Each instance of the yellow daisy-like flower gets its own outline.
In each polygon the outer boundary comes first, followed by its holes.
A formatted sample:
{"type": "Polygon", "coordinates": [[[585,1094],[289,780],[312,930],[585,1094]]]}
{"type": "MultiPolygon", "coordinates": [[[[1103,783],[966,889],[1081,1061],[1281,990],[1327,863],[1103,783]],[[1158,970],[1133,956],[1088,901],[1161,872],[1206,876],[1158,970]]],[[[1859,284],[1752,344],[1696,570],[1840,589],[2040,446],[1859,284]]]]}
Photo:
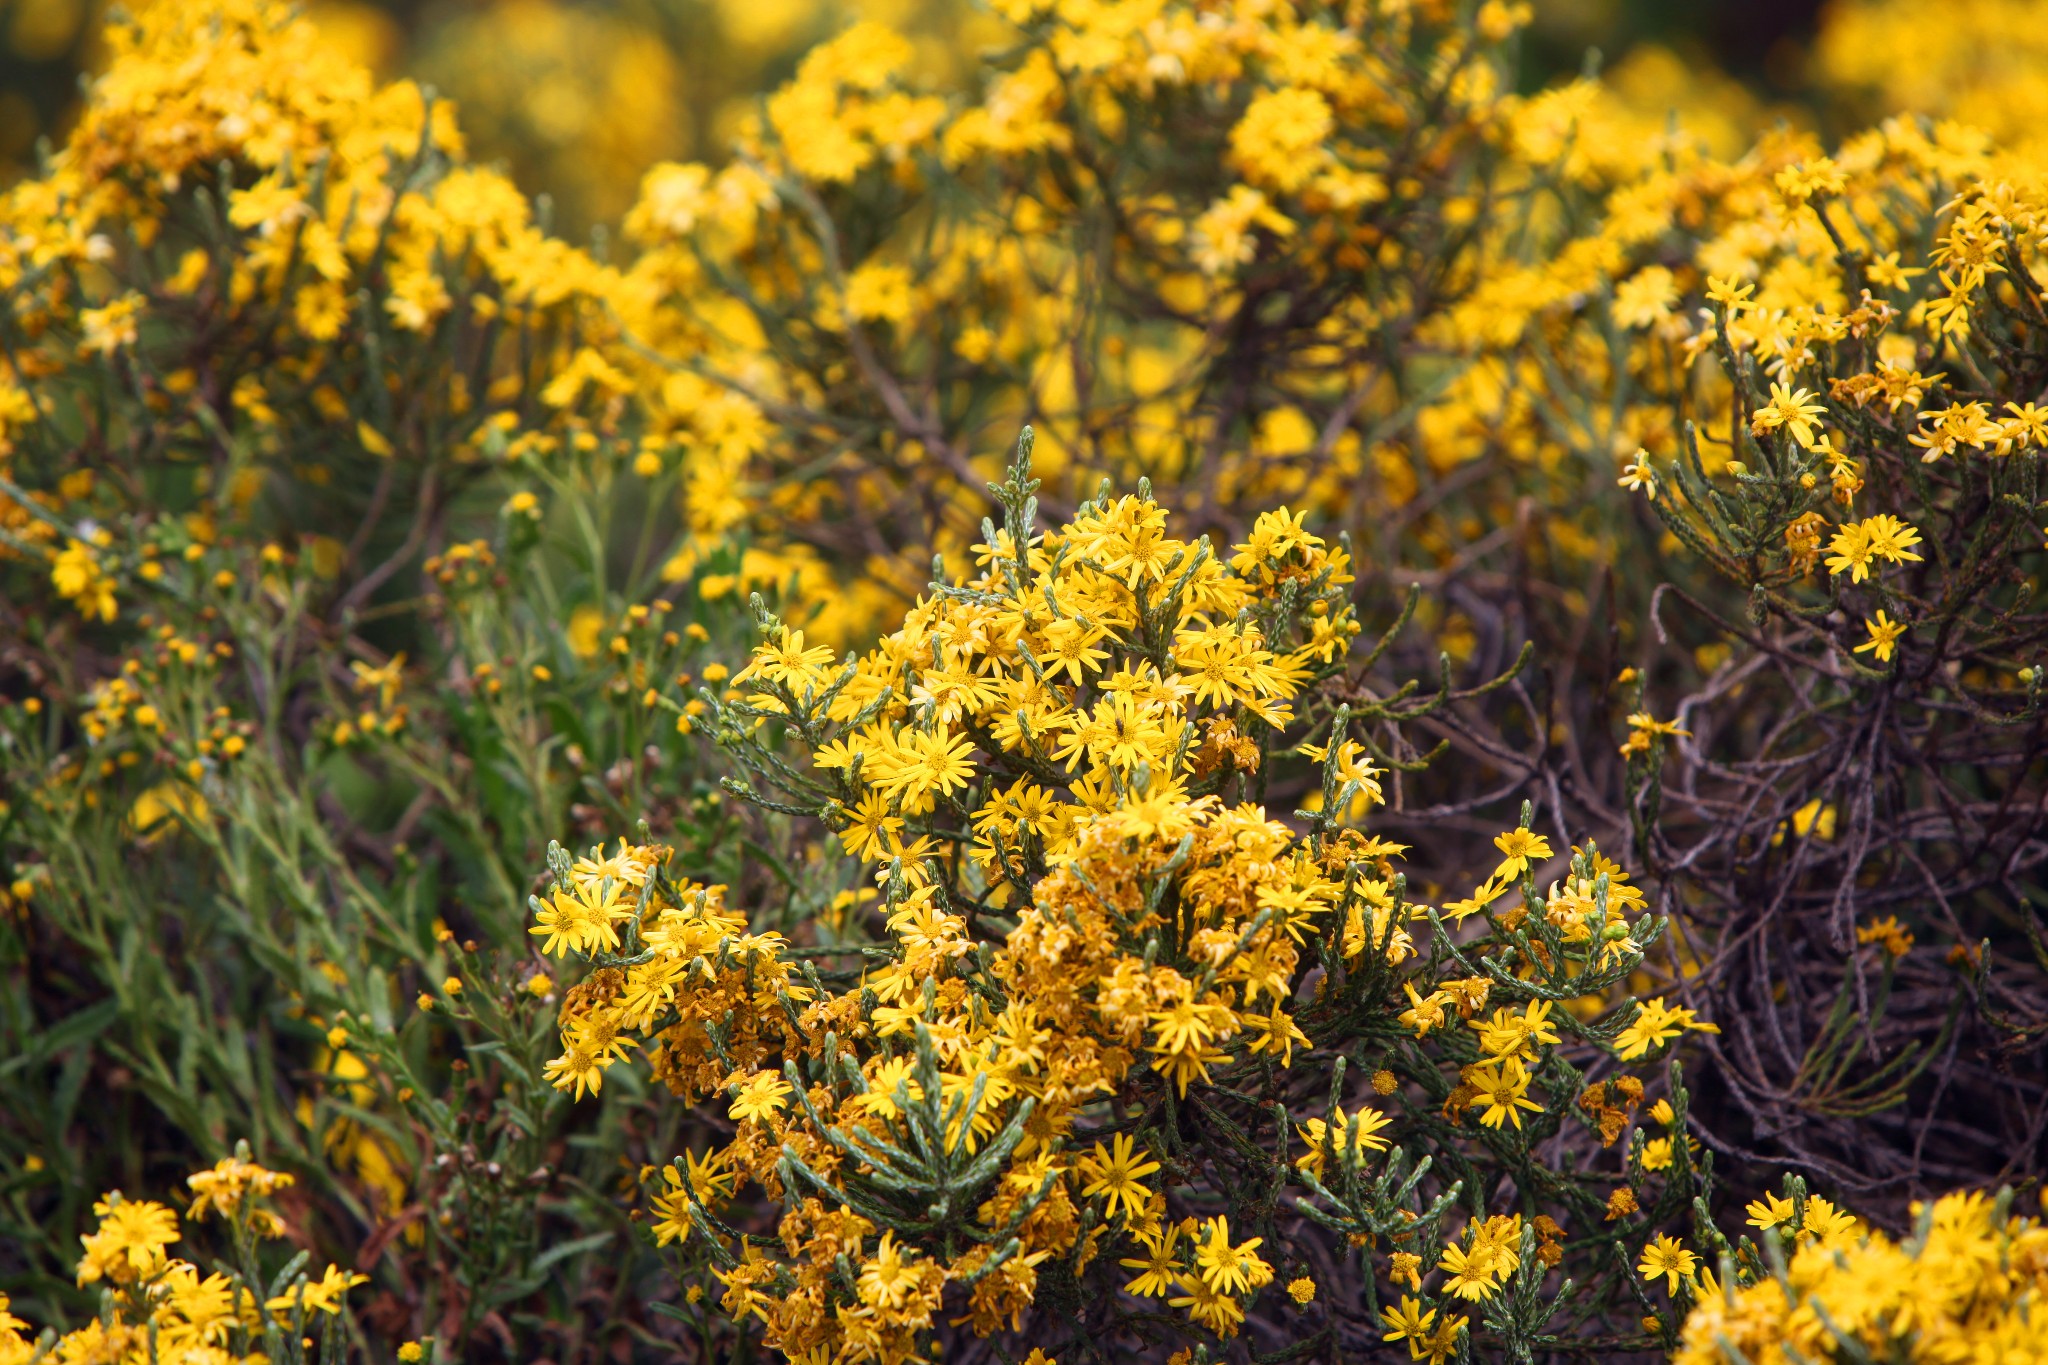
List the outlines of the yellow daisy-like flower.
{"type": "Polygon", "coordinates": [[[1661,1234],[1645,1247],[1637,1268],[1645,1280],[1653,1283],[1661,1277],[1666,1280],[1666,1293],[1675,1294],[1680,1282],[1690,1277],[1698,1267],[1698,1257],[1677,1239],[1668,1235],[1661,1234]]]}
{"type": "Polygon", "coordinates": [[[1865,619],[1869,636],[1868,641],[1853,648],[1856,653],[1872,652],[1878,662],[1888,662],[1893,656],[1897,642],[1907,630],[1906,624],[1890,619],[1884,609],[1880,608],[1874,617],[1865,619]]]}
{"type": "Polygon", "coordinates": [[[755,1075],[738,1088],[731,1102],[729,1112],[735,1120],[768,1119],[785,1107],[792,1088],[780,1077],[771,1072],[763,1072],[755,1075]]]}
{"type": "Polygon", "coordinates": [[[1492,879],[1506,881],[1523,872],[1534,862],[1551,858],[1553,853],[1545,837],[1523,828],[1498,835],[1494,843],[1504,856],[1492,879]]]}

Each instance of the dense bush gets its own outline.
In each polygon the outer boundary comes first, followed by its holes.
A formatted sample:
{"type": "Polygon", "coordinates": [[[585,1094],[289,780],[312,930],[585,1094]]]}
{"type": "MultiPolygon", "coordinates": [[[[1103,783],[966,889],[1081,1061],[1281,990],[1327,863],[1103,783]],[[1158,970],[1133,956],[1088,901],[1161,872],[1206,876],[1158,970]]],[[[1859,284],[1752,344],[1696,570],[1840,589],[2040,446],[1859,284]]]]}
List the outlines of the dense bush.
{"type": "Polygon", "coordinates": [[[160,1],[116,18],[76,126],[0,210],[0,1071],[1,1360],[34,1356],[13,1314],[60,1330],[58,1358],[278,1357],[964,1359],[1535,1359],[1790,1342],[1807,1355],[1988,1350],[2028,1322],[2039,1230],[1975,1194],[1950,1196],[1904,1240],[1911,1200],[2038,1179],[2048,1105],[2042,682],[2042,215],[2033,161],[1960,126],[1894,119],[1836,149],[1782,130],[1731,162],[1591,79],[1513,94],[1518,5],[1002,4],[1003,49],[948,87],[890,30],[861,23],[814,49],[739,129],[731,160],[651,167],[617,237],[568,246],[504,175],[469,159],[451,107],[410,82],[380,86],[272,0],[160,1]],[[210,1166],[233,1234],[216,1283],[150,1196],[210,1166]],[[1872,1288],[1909,1260],[1959,1280],[1922,1335],[1872,1288]]]}
{"type": "Polygon", "coordinates": [[[592,1090],[635,1048],[685,1104],[729,1094],[729,1115],[655,1187],[656,1240],[684,1243],[683,1278],[717,1277],[728,1314],[762,1318],[766,1343],[795,1358],[904,1360],[943,1322],[1050,1351],[1116,1352],[1250,1336],[1266,1347],[1338,1354],[1397,1339],[1436,1363],[1461,1350],[1462,1331],[1483,1351],[1651,1344],[1678,1319],[1643,1314],[1629,1283],[1656,1229],[1706,1208],[1676,1078],[1628,1074],[1698,1023],[1689,1010],[1629,1000],[1623,985],[1664,930],[1619,869],[1589,847],[1545,893],[1534,878],[1552,850],[1525,824],[1495,840],[1502,858],[1469,895],[1438,908],[1409,901],[1395,846],[1344,823],[1380,800],[1382,773],[1350,735],[1351,707],[1315,704],[1314,684],[1346,667],[1348,565],[1284,510],[1265,515],[1229,559],[1173,536],[1150,498],[1101,496],[1043,535],[1021,460],[975,578],[937,591],[871,653],[840,668],[772,618],[742,680],[761,690],[717,708],[716,733],[759,778],[832,829],[880,886],[814,948],[752,934],[718,889],[674,878],[660,847],[552,859],[554,888],[531,932],[597,966],[566,1002],[557,1087],[592,1090]],[[1305,839],[1253,801],[1294,752],[1320,770],[1305,839]],[[1641,1104],[1663,1132],[1608,1153],[1641,1104]],[[761,737],[785,729],[809,753],[808,774],[761,737]],[[1277,748],[1297,702],[1317,743],[1277,748]],[[744,1194],[754,1184],[781,1207],[766,1225],[744,1194]]]}

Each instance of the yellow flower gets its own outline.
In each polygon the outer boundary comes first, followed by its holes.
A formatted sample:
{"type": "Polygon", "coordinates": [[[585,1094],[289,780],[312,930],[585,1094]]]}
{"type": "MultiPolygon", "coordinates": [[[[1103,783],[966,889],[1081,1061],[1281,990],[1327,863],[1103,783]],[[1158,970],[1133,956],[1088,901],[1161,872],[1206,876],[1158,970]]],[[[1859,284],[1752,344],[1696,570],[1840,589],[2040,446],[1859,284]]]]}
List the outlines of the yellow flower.
{"type": "Polygon", "coordinates": [[[1755,289],[1753,284],[1744,283],[1737,279],[1709,276],[1706,297],[1709,303],[1720,304],[1732,316],[1744,309],[1753,306],[1750,301],[1755,289]]]}
{"type": "Polygon", "coordinates": [[[1627,328],[1642,328],[1670,316],[1679,296],[1676,280],[1670,270],[1662,266],[1651,265],[1615,287],[1613,314],[1615,321],[1627,328]]]}
{"type": "Polygon", "coordinates": [[[1503,878],[1497,868],[1487,882],[1475,889],[1470,897],[1445,903],[1442,908],[1443,915],[1454,923],[1461,923],[1471,915],[1482,911],[1508,889],[1512,875],[1503,878]]]}
{"type": "Polygon", "coordinates": [[[1772,383],[1770,391],[1770,402],[1752,415],[1751,429],[1757,436],[1782,426],[1788,429],[1802,448],[1812,448],[1818,427],[1816,419],[1826,415],[1826,405],[1812,401],[1818,396],[1804,389],[1796,390],[1783,383],[1772,383]]]}
{"type": "Polygon", "coordinates": [[[1637,1268],[1645,1280],[1654,1282],[1661,1277],[1666,1280],[1666,1293],[1675,1294],[1681,1281],[1690,1277],[1699,1266],[1696,1255],[1671,1236],[1660,1234],[1645,1246],[1637,1268]]]}
{"type": "Polygon", "coordinates": [[[1840,168],[1831,158],[1823,156],[1779,170],[1774,178],[1775,186],[1791,201],[1802,203],[1817,195],[1842,194],[1847,182],[1840,168]]]}
{"type": "Polygon", "coordinates": [[[770,1072],[761,1072],[748,1079],[743,1085],[738,1085],[728,1111],[735,1120],[768,1119],[785,1107],[792,1088],[780,1077],[770,1072]]]}
{"type": "Polygon", "coordinates": [[[1878,662],[1887,662],[1892,658],[1897,640],[1905,633],[1907,626],[1889,618],[1881,607],[1873,618],[1865,618],[1870,638],[1864,643],[1854,647],[1854,652],[1873,652],[1878,662]]]}
{"type": "Polygon", "coordinates": [[[1180,1233],[1176,1228],[1169,1227],[1159,1234],[1134,1233],[1145,1254],[1142,1258],[1120,1258],[1119,1265],[1141,1272],[1124,1286],[1126,1291],[1144,1297],[1158,1297],[1167,1294],[1179,1281],[1182,1271],[1176,1248],[1180,1233]]]}
{"type": "Polygon", "coordinates": [[[1219,1215],[1207,1221],[1205,1235],[1197,1245],[1195,1262],[1202,1280],[1213,1292],[1239,1294],[1248,1292],[1269,1283],[1273,1276],[1272,1267],[1255,1253],[1264,1240],[1256,1237],[1236,1245],[1231,1245],[1227,1217],[1219,1215]]]}
{"type": "Polygon", "coordinates": [[[82,310],[78,316],[82,334],[80,349],[82,353],[93,353],[109,358],[118,350],[133,346],[139,338],[139,318],[145,301],[141,294],[130,292],[111,301],[101,308],[82,310]]]}
{"type": "Polygon", "coordinates": [[[339,1267],[329,1265],[318,1280],[298,1285],[265,1301],[265,1308],[282,1322],[289,1323],[300,1313],[321,1312],[339,1314],[347,1290],[368,1281],[368,1276],[360,1273],[342,1271],[339,1267]]]}
{"type": "Polygon", "coordinates": [[[1418,1038],[1426,1036],[1431,1029],[1442,1026],[1445,1021],[1445,1007],[1453,1003],[1453,998],[1449,993],[1439,990],[1434,991],[1426,998],[1420,996],[1412,982],[1403,982],[1403,988],[1410,1001],[1410,1008],[1399,1014],[1399,1022],[1405,1027],[1413,1030],[1418,1038]]]}
{"type": "Polygon", "coordinates": [[[1520,1111],[1525,1109],[1541,1113],[1542,1106],[1526,1096],[1531,1077],[1519,1057],[1509,1057],[1466,1069],[1465,1082],[1475,1089],[1479,1100],[1485,1106],[1480,1122],[1487,1127],[1500,1127],[1504,1121],[1512,1121],[1514,1128],[1521,1129],[1520,1111]]]}
{"type": "Polygon", "coordinates": [[[377,457],[388,458],[393,457],[394,449],[390,441],[366,421],[358,421],[357,426],[358,441],[364,450],[377,457]]]}
{"type": "Polygon", "coordinates": [[[1232,186],[1228,194],[1215,202],[1195,220],[1193,238],[1195,263],[1205,274],[1218,275],[1254,260],[1259,243],[1253,229],[1262,229],[1276,238],[1288,238],[1297,230],[1294,222],[1273,208],[1261,190],[1242,184],[1232,186]]]}
{"type": "Polygon", "coordinates": [[[114,621],[118,610],[111,577],[104,572],[92,547],[74,538],[53,558],[50,578],[59,595],[72,601],[82,616],[106,622],[114,621]]]}
{"type": "Polygon", "coordinates": [[[1795,1203],[1789,1198],[1767,1193],[1759,1199],[1751,1201],[1746,1207],[1749,1225],[1760,1230],[1767,1230],[1781,1225],[1789,1221],[1795,1213],[1795,1203]]]}
{"type": "Polygon", "coordinates": [[[1814,1239],[1824,1249],[1835,1249],[1849,1245],[1863,1230],[1859,1220],[1823,1197],[1813,1196],[1806,1201],[1801,1237],[1814,1239]]]}
{"type": "MultiPolygon", "coordinates": [[[[735,687],[756,678],[783,683],[799,690],[822,680],[822,669],[833,661],[833,650],[828,646],[806,647],[804,631],[783,628],[775,645],[764,643],[756,647],[748,665],[731,678],[735,687]]],[[[711,675],[707,667],[706,681],[717,682],[711,675]]]]}
{"type": "MultiPolygon", "coordinates": [[[[1438,1310],[1424,1307],[1417,1299],[1404,1294],[1397,1307],[1381,1309],[1381,1318],[1387,1329],[1382,1339],[1387,1342],[1409,1341],[1413,1343],[1425,1337],[1436,1318],[1438,1310]]],[[[1419,1354],[1411,1343],[1411,1358],[1419,1358],[1419,1354]]]]}
{"type": "Polygon", "coordinates": [[[1439,1260],[1439,1267],[1450,1274],[1444,1290],[1458,1297],[1474,1301],[1491,1297],[1503,1282],[1520,1267],[1520,1217],[1495,1217],[1468,1223],[1463,1247],[1454,1242],[1446,1246],[1439,1260]]]}
{"type": "Polygon", "coordinates": [[[649,1202],[655,1217],[649,1225],[656,1238],[657,1245],[663,1247],[688,1240],[695,1226],[689,1214],[695,1201],[692,1192],[683,1185],[674,1167],[669,1166],[663,1172],[667,1188],[652,1196],[649,1202]]]}
{"type": "Polygon", "coordinates": [[[1139,1218],[1152,1193],[1139,1182],[1140,1178],[1161,1168],[1144,1148],[1136,1148],[1130,1135],[1118,1134],[1112,1140],[1113,1152],[1099,1142],[1094,1145],[1093,1156],[1081,1158],[1079,1168],[1086,1182],[1083,1189],[1084,1197],[1102,1195],[1112,1215],[1121,1207],[1129,1218],[1139,1218]]]}
{"type": "Polygon", "coordinates": [[[923,1278],[914,1263],[915,1253],[897,1244],[893,1231],[884,1231],[874,1257],[863,1264],[856,1287],[862,1302],[871,1308],[882,1310],[899,1309],[923,1278]]]}
{"type": "Polygon", "coordinates": [[[1636,1015],[1615,1039],[1618,1055],[1624,1060],[1634,1060],[1642,1057],[1652,1048],[1661,1046],[1688,1030],[1719,1033],[1717,1025],[1698,1021],[1692,1008],[1666,1007],[1662,996],[1640,1004],[1636,1015]]]}
{"type": "Polygon", "coordinates": [[[1895,916],[1885,916],[1869,924],[1858,927],[1856,933],[1857,941],[1861,944],[1877,943],[1882,945],[1887,954],[1894,959],[1902,958],[1913,948],[1914,936],[1901,925],[1895,916]]]}
{"type": "Polygon", "coordinates": [[[1479,1033],[1481,1050],[1489,1059],[1522,1056],[1532,1060],[1535,1056],[1533,1046],[1558,1043],[1561,1039],[1551,1021],[1554,1006],[1551,1001],[1530,1001],[1520,1013],[1499,1007],[1489,1020],[1467,1020],[1468,1026],[1479,1033]]]}
{"type": "Polygon", "coordinates": [[[1834,536],[1829,547],[1831,553],[1826,562],[1831,576],[1850,571],[1853,582],[1861,582],[1868,578],[1872,559],[1880,559],[1890,563],[1918,562],[1922,557],[1909,549],[1921,539],[1916,529],[1888,514],[1879,514],[1857,523],[1846,523],[1834,536]]]}
{"type": "Polygon", "coordinates": [[[910,318],[913,304],[910,273],[900,265],[871,263],[864,264],[849,275],[845,293],[845,309],[849,316],[860,321],[882,321],[902,324],[910,318]]]}
{"type": "Polygon", "coordinates": [[[1327,99],[1317,90],[1294,87],[1261,93],[1254,98],[1231,133],[1231,155],[1244,168],[1249,179],[1280,192],[1292,192],[1307,182],[1323,165],[1329,154],[1323,144],[1334,128],[1333,112],[1327,99]]]}
{"type": "Polygon", "coordinates": [[[150,1201],[127,1201],[117,1192],[112,1192],[93,1204],[93,1212],[101,1220],[98,1229],[82,1238],[85,1253],[77,1268],[78,1284],[87,1285],[106,1277],[119,1284],[129,1284],[164,1264],[164,1249],[180,1238],[177,1215],[163,1204],[150,1201]]]}
{"type": "Polygon", "coordinates": [[[1334,1124],[1327,1124],[1323,1118],[1311,1118],[1298,1131],[1309,1152],[1295,1161],[1296,1168],[1312,1172],[1319,1178],[1325,1177],[1328,1157],[1333,1152],[1341,1162],[1356,1162],[1365,1151],[1383,1151],[1388,1149],[1389,1141],[1377,1135],[1391,1123],[1379,1110],[1363,1107],[1348,1117],[1342,1110],[1336,1112],[1334,1124]]]}
{"type": "Polygon", "coordinates": [[[1168,1300],[1170,1306],[1184,1309],[1192,1319],[1221,1336],[1233,1336],[1244,1317],[1243,1307],[1235,1297],[1215,1289],[1202,1278],[1183,1276],[1179,1285],[1186,1293],[1168,1300]]]}
{"type": "Polygon", "coordinates": [[[971,758],[975,745],[968,736],[952,736],[942,731],[933,734],[913,733],[899,755],[876,767],[888,769],[886,777],[879,772],[882,790],[902,799],[909,808],[928,809],[931,798],[947,795],[966,787],[975,770],[971,758]]]}
{"type": "Polygon", "coordinates": [[[558,956],[571,949],[581,953],[616,950],[621,944],[616,924],[633,919],[634,908],[621,902],[626,883],[607,880],[595,883],[587,881],[568,889],[557,887],[547,903],[538,906],[535,925],[528,932],[543,939],[542,952],[558,956]]]}
{"type": "Polygon", "coordinates": [[[1625,467],[1616,484],[1632,491],[1639,491],[1652,500],[1656,498],[1658,490],[1655,475],[1649,461],[1648,451],[1639,448],[1634,458],[1625,467]]]}
{"type": "Polygon", "coordinates": [[[1494,841],[1495,847],[1504,855],[1503,860],[1492,875],[1495,880],[1507,881],[1526,870],[1533,862],[1554,856],[1545,836],[1537,835],[1526,829],[1520,829],[1498,835],[1494,841]]]}
{"type": "MultiPolygon", "coordinates": [[[[1934,1340],[1959,1358],[1999,1354],[2005,1343],[2037,1340],[2036,1306],[2044,1278],[2038,1255],[2048,1244],[2048,1230],[2038,1220],[2014,1214],[1998,1217],[1991,1197],[1979,1190],[1946,1195],[1930,1206],[1912,1206],[1926,1234],[1902,1245],[1863,1228],[1818,1197],[1807,1200],[1808,1234],[1788,1254],[1786,1268],[1747,1287],[1721,1286],[1708,1293],[1709,1278],[1701,1274],[1699,1301],[1688,1319],[1675,1365],[1705,1365],[1725,1357],[1724,1343],[1760,1359],[1769,1343],[1811,1342],[1824,1355],[1823,1323],[1855,1323],[1853,1340],[1873,1359],[1908,1358],[1934,1340]]],[[[1753,1224],[1778,1227],[1791,1219],[1792,1200],[1772,1197],[1768,1208],[1752,1206],[1753,1224]]]]}
{"type": "Polygon", "coordinates": [[[1675,720],[1659,721],[1648,711],[1638,711],[1627,716],[1630,735],[1618,749],[1623,757],[1648,753],[1657,748],[1662,739],[1670,737],[1690,737],[1690,732],[1680,727],[1675,720]]]}

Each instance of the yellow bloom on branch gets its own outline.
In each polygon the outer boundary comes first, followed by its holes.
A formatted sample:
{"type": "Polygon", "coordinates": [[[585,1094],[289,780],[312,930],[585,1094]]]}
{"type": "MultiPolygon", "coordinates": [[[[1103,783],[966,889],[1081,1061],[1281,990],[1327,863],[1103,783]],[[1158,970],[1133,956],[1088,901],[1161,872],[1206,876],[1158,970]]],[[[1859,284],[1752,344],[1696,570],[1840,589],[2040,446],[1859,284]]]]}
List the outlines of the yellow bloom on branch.
{"type": "Polygon", "coordinates": [[[1110,1149],[1099,1142],[1094,1145],[1093,1155],[1081,1158],[1079,1169],[1085,1182],[1082,1193],[1086,1196],[1103,1196],[1112,1215],[1120,1209],[1132,1220],[1141,1215],[1152,1194],[1140,1181],[1143,1176],[1159,1170],[1160,1166],[1144,1148],[1136,1147],[1130,1135],[1120,1134],[1113,1138],[1110,1149]]]}
{"type": "Polygon", "coordinates": [[[1614,1040],[1619,1056],[1624,1060],[1634,1060],[1643,1057],[1653,1048],[1663,1046],[1688,1030],[1715,1033],[1720,1031],[1717,1025],[1697,1020],[1693,1009],[1666,1006],[1661,996],[1641,1004],[1635,1017],[1614,1040]]]}
{"type": "Polygon", "coordinates": [[[768,1120],[785,1107],[792,1088],[780,1077],[772,1073],[764,1072],[755,1075],[737,1087],[730,1105],[730,1114],[737,1122],[752,1119],[768,1120]]]}
{"type": "Polygon", "coordinates": [[[1545,836],[1535,834],[1524,828],[1498,835],[1493,842],[1503,855],[1503,860],[1492,875],[1494,880],[1507,881],[1527,870],[1531,864],[1554,856],[1545,836]]]}
{"type": "Polygon", "coordinates": [[[1859,522],[1845,524],[1832,538],[1826,563],[1831,576],[1849,571],[1853,582],[1863,582],[1869,575],[1871,563],[1876,559],[1895,564],[1920,561],[1922,557],[1909,548],[1921,542],[1919,534],[1914,527],[1889,514],[1878,514],[1859,522]]]}
{"type": "Polygon", "coordinates": [[[1867,618],[1865,623],[1870,637],[1866,642],[1853,648],[1856,653],[1873,652],[1878,662],[1888,662],[1893,656],[1897,642],[1907,629],[1905,624],[1890,619],[1882,608],[1871,618],[1867,618]]]}
{"type": "Polygon", "coordinates": [[[1273,1278],[1273,1268],[1255,1253],[1264,1240],[1256,1237],[1235,1245],[1231,1243],[1227,1216],[1218,1216],[1207,1221],[1203,1235],[1197,1246],[1195,1259],[1202,1281],[1216,1293],[1244,1294],[1263,1286],[1273,1278]]]}
{"type": "Polygon", "coordinates": [[[1675,1295],[1681,1281],[1690,1277],[1698,1267],[1697,1256],[1674,1237],[1660,1234],[1645,1246],[1638,1266],[1639,1273],[1647,1280],[1653,1283],[1662,1277],[1666,1282],[1666,1292],[1675,1295]]]}
{"type": "Polygon", "coordinates": [[[1521,1110],[1541,1112],[1543,1107],[1526,1096],[1531,1077],[1520,1057],[1509,1057],[1466,1069],[1465,1080],[1477,1093],[1478,1102],[1482,1104],[1481,1124],[1497,1128],[1509,1121],[1518,1130],[1522,1127],[1521,1110]]]}
{"type": "Polygon", "coordinates": [[[1784,383],[1772,383],[1770,391],[1770,402],[1752,414],[1751,429],[1754,434],[1761,435],[1781,427],[1787,429],[1802,448],[1812,448],[1818,429],[1818,419],[1826,415],[1826,405],[1813,401],[1818,395],[1803,389],[1794,389],[1784,383]]]}

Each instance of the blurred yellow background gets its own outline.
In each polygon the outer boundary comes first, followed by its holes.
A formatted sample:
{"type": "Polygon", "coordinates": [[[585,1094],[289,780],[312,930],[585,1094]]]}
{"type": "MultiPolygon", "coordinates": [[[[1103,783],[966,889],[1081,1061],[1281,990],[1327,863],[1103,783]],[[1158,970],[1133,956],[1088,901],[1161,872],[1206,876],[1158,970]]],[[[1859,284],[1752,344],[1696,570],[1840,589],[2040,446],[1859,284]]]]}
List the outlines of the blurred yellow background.
{"type": "MultiPolygon", "coordinates": [[[[337,46],[385,76],[413,75],[455,101],[475,154],[504,165],[527,192],[549,196],[557,229],[575,238],[620,219],[647,167],[666,158],[718,161],[762,94],[790,75],[806,48],[857,19],[875,19],[911,36],[927,79],[938,88],[961,79],[1003,35],[1003,25],[971,0],[324,0],[307,7],[337,46]]],[[[1960,118],[2013,142],[2032,141],[2048,119],[2048,0],[1943,0],[1939,24],[1911,0],[1716,0],[1539,0],[1522,51],[1521,85],[1533,90],[1597,65],[1621,100],[1647,114],[1675,111],[1721,155],[1734,155],[1761,129],[1782,120],[1834,135],[1898,110],[1960,118]]],[[[0,0],[0,180],[32,166],[38,140],[60,133],[75,101],[79,75],[94,68],[96,21],[107,0],[0,0]]]]}

